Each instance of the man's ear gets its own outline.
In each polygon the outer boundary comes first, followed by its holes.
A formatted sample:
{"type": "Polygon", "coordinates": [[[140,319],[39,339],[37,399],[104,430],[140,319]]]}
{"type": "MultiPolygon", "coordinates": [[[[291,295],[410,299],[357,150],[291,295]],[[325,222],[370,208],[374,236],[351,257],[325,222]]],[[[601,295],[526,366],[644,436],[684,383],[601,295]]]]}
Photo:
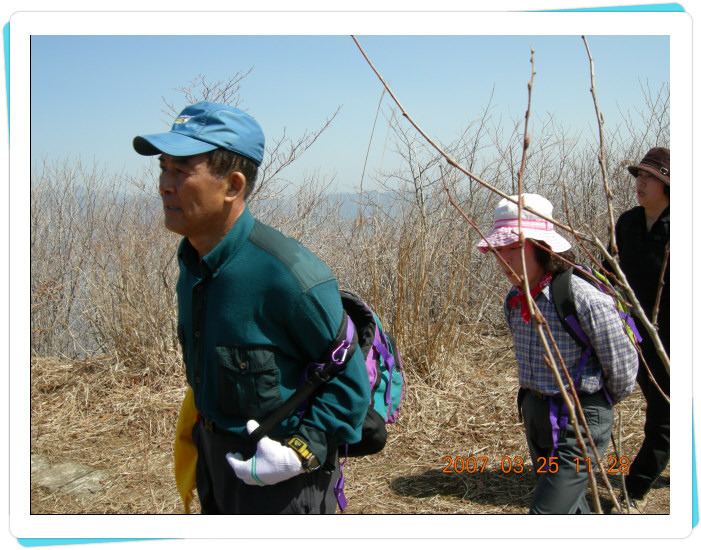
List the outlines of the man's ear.
{"type": "Polygon", "coordinates": [[[237,198],[243,199],[246,187],[246,179],[242,172],[234,171],[227,176],[227,199],[233,200],[237,198]]]}

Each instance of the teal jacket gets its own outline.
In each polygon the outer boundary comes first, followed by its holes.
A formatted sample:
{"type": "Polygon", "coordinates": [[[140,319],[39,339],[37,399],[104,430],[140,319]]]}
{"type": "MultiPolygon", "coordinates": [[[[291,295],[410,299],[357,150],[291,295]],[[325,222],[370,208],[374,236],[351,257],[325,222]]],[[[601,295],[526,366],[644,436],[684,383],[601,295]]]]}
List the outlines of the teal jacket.
{"type": "MultiPolygon", "coordinates": [[[[219,427],[246,436],[246,423],[250,418],[261,422],[300,386],[303,368],[310,362],[319,360],[337,333],[343,313],[337,282],[329,268],[311,252],[295,240],[254,219],[247,207],[224,239],[200,261],[197,253],[187,239],[183,239],[178,250],[180,273],[177,285],[178,311],[178,336],[182,349],[188,383],[192,387],[197,411],[219,427]]],[[[369,384],[362,353],[358,348],[340,375],[323,386],[301,421],[297,415],[291,415],[270,434],[277,440],[295,435],[304,441],[323,464],[327,454],[327,445],[357,442],[360,438],[362,424],[369,402],[369,384]]]]}

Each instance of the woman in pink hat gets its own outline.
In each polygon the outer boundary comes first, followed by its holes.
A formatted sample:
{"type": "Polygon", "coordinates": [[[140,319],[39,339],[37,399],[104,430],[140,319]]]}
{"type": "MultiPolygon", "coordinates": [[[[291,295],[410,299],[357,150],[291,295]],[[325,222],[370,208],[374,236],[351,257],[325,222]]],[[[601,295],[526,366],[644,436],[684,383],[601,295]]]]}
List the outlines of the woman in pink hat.
{"type": "MultiPolygon", "coordinates": [[[[552,299],[551,282],[570,266],[550,251],[573,261],[570,243],[556,232],[552,221],[552,204],[544,197],[534,194],[523,194],[523,205],[539,213],[542,217],[523,208],[519,227],[518,207],[512,200],[504,199],[496,207],[494,229],[477,246],[481,252],[494,251],[500,267],[513,286],[507,294],[504,305],[505,318],[512,334],[519,378],[519,412],[523,417],[527,441],[532,462],[531,470],[536,472],[537,484],[530,508],[531,514],[565,514],[588,513],[590,509],[585,497],[588,481],[588,469],[596,466],[591,448],[586,452],[591,460],[587,462],[577,445],[572,420],[568,416],[555,376],[545,361],[545,348],[538,334],[536,322],[532,320],[524,294],[526,280],[535,305],[547,323],[574,384],[599,455],[602,459],[610,437],[613,421],[613,404],[632,393],[637,369],[637,352],[625,332],[613,299],[579,277],[571,277],[571,285],[577,316],[582,329],[591,342],[594,353],[585,357],[580,346],[561,324],[552,299]],[[524,234],[524,261],[522,260],[519,230],[524,234]]],[[[561,365],[557,365],[565,386],[569,390],[561,365]]]]}
{"type": "MultiPolygon", "coordinates": [[[[635,179],[636,193],[639,205],[623,213],[616,223],[616,240],[618,248],[620,266],[648,319],[651,319],[660,288],[660,279],[664,269],[670,232],[670,152],[668,148],[654,147],[648,151],[640,163],[627,167],[635,179]]],[[[645,438],[626,478],[626,488],[634,509],[640,513],[644,510],[652,484],[666,468],[670,454],[670,406],[650,379],[647,369],[641,365],[638,374],[638,382],[647,403],[644,431],[645,438]]],[[[659,301],[657,319],[658,335],[669,358],[670,352],[670,266],[667,260],[659,301]]],[[[668,397],[670,390],[670,377],[654,346],[652,339],[643,332],[643,339],[640,345],[642,354],[656,382],[668,397]]]]}

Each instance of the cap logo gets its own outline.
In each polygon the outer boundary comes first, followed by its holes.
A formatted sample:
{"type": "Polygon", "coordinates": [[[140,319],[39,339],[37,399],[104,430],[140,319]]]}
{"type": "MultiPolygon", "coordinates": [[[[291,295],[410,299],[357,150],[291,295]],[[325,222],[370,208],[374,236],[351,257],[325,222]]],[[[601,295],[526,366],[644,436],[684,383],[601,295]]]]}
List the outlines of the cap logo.
{"type": "Polygon", "coordinates": [[[185,115],[187,116],[179,116],[179,117],[175,119],[174,124],[184,124],[190,120],[193,117],[185,115]]]}
{"type": "Polygon", "coordinates": [[[660,167],[659,171],[664,175],[669,175],[669,171],[668,169],[664,167],[660,167]]]}

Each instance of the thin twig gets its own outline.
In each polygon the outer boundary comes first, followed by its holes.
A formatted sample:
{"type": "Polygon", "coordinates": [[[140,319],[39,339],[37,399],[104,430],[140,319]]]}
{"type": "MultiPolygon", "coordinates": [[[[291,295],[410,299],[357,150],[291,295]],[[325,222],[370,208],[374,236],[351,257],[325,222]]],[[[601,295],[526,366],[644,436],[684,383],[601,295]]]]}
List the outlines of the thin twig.
{"type": "Polygon", "coordinates": [[[600,145],[599,164],[601,169],[604,188],[606,194],[609,218],[610,234],[610,245],[613,255],[617,256],[618,252],[615,237],[615,225],[612,206],[613,196],[609,186],[608,181],[605,159],[605,151],[603,125],[604,123],[603,116],[600,111],[596,94],[594,65],[594,61],[590,51],[588,43],[585,36],[582,36],[588,56],[590,64],[591,90],[598,124],[600,145]]]}
{"type": "MultiPolygon", "coordinates": [[[[540,311],[533,312],[538,309],[530,293],[524,246],[525,242],[525,237],[522,231],[523,178],[530,139],[528,132],[533,84],[535,75],[534,56],[534,51],[531,47],[531,79],[528,84],[528,95],[527,108],[525,116],[523,146],[521,164],[518,175],[518,227],[524,286],[524,292],[529,311],[537,324],[537,330],[547,354],[546,362],[555,376],[563,400],[567,405],[570,421],[574,429],[577,444],[585,460],[588,458],[586,446],[579,430],[576,411],[578,413],[598,464],[599,457],[578,397],[576,389],[548,325],[540,311]],[[555,362],[542,329],[547,329],[551,341],[560,361],[572,395],[573,405],[561,379],[555,362]]],[[[597,513],[602,513],[595,476],[589,467],[588,474],[595,509],[597,513]]],[[[604,472],[604,477],[608,488],[612,491],[604,472]]],[[[553,440],[553,445],[557,444],[553,440]]]]}
{"type": "MultiPolygon", "coordinates": [[[[463,173],[484,187],[503,198],[517,204],[518,202],[502,191],[494,187],[470,172],[460,165],[431,139],[414,121],[404,109],[399,101],[381,75],[374,66],[360,45],[355,36],[351,36],[361,53],[373,71],[381,82],[400,110],[402,114],[407,120],[426,141],[445,159],[447,163],[463,173]]],[[[578,234],[583,240],[592,241],[591,237],[578,232],[571,227],[566,226],[556,220],[547,217],[528,206],[523,206],[524,209],[539,216],[549,222],[569,233],[578,234]]]]}
{"type": "MultiPolygon", "coordinates": [[[[611,257],[597,238],[585,235],[573,229],[571,225],[567,226],[538,212],[522,204],[521,181],[522,172],[519,176],[519,194],[516,200],[490,185],[462,167],[438,146],[412,119],[367,56],[355,37],[351,36],[363,56],[405,117],[409,122],[429,144],[441,154],[449,164],[494,193],[516,204],[519,208],[519,241],[523,248],[523,236],[520,230],[522,208],[528,210],[574,236],[579,240],[585,240],[595,244],[602,252],[608,261],[613,267],[619,280],[625,284],[626,291],[636,312],[641,311],[640,306],[615,260],[611,257]]],[[[547,324],[536,307],[535,318],[540,339],[543,343],[547,356],[546,362],[552,370],[564,401],[572,418],[576,418],[574,407],[565,389],[543,331],[543,324],[547,324]]],[[[600,131],[602,148],[600,159],[600,164],[606,181],[603,149],[602,119],[598,111],[595,98],[595,104],[600,131]]],[[[589,472],[590,483],[595,496],[595,507],[600,514],[601,510],[596,491],[596,482],[592,472],[589,472]]],[[[576,420],[573,425],[579,447],[585,449],[583,441],[576,420]]],[[[526,131],[524,133],[524,148],[522,164],[522,170],[528,144],[526,131]]],[[[527,275],[524,270],[523,284],[526,285],[525,299],[529,300],[531,294],[527,290],[527,275]]],[[[458,208],[463,217],[484,237],[473,222],[458,208]]],[[[447,186],[444,180],[444,187],[453,206],[457,207],[451,196],[447,186]]],[[[609,204],[609,214],[611,222],[612,233],[614,228],[612,211],[609,204]]],[[[534,71],[532,71],[532,78],[529,87],[529,107],[530,105],[530,93],[534,71]]],[[[491,245],[487,243],[489,250],[496,252],[491,245]]],[[[667,358],[666,367],[669,370],[667,358]]],[[[596,91],[592,85],[592,92],[596,91]]],[[[612,195],[607,191],[609,197],[612,195]]]]}
{"type": "MultiPolygon", "coordinates": [[[[524,292],[527,297],[529,310],[537,325],[537,330],[546,351],[545,362],[552,371],[564,402],[568,409],[569,417],[573,426],[577,444],[586,463],[588,456],[587,449],[581,434],[577,420],[578,415],[595,457],[595,464],[600,464],[600,459],[570,375],[547,323],[530,295],[523,245],[524,239],[521,229],[522,209],[522,178],[525,166],[526,150],[529,144],[529,139],[527,133],[528,121],[530,114],[531,92],[535,73],[533,60],[531,56],[532,71],[531,80],[528,86],[529,96],[524,129],[524,148],[521,168],[519,172],[519,242],[521,246],[521,256],[523,267],[522,283],[524,287],[524,292]],[[568,395],[547,341],[543,332],[543,326],[547,330],[573,394],[572,398],[568,395]],[[570,399],[574,399],[576,406],[576,412],[575,407],[570,399]]],[[[474,221],[470,219],[454,201],[444,178],[442,177],[444,187],[450,202],[486,242],[488,247],[498,258],[502,257],[487,240],[474,221]]],[[[597,513],[602,513],[594,472],[588,467],[588,475],[594,503],[594,507],[597,513]]],[[[602,475],[611,495],[615,499],[612,488],[603,469],[602,475]]],[[[501,262],[509,267],[512,273],[516,275],[512,268],[505,262],[501,262]]]]}
{"type": "Polygon", "coordinates": [[[381,96],[379,100],[375,118],[373,124],[366,154],[360,181],[360,194],[362,197],[363,187],[363,183],[366,169],[371,146],[375,131],[376,125],[379,115],[382,103],[386,91],[387,90],[383,89],[381,96]]]}
{"type": "MultiPolygon", "coordinates": [[[[647,319],[624,275],[615,259],[618,253],[615,237],[615,227],[612,206],[613,196],[609,188],[604,158],[603,117],[600,112],[596,95],[594,69],[594,62],[585,36],[582,36],[590,62],[591,88],[596,113],[600,139],[600,151],[599,162],[601,167],[604,187],[606,194],[609,216],[610,232],[610,243],[608,251],[603,250],[603,246],[596,244],[605,255],[608,262],[614,269],[619,280],[624,283],[625,291],[634,306],[636,317],[642,321],[653,340],[657,351],[668,374],[669,374],[669,359],[662,345],[656,330],[656,309],[653,313],[653,319],[650,324],[647,319]]],[[[661,281],[658,287],[658,300],[662,290],[662,279],[665,270],[663,268],[661,276],[661,281]]]]}
{"type": "MultiPolygon", "coordinates": [[[[525,115],[523,145],[521,163],[518,174],[518,226],[520,253],[522,262],[523,284],[524,294],[530,315],[533,316],[534,312],[534,307],[533,300],[530,293],[530,285],[526,268],[525,249],[525,237],[522,231],[522,210],[524,205],[523,200],[523,177],[525,169],[527,150],[529,146],[530,138],[528,135],[528,125],[530,116],[530,112],[533,84],[535,75],[534,56],[534,51],[532,47],[530,60],[531,66],[531,78],[528,84],[527,107],[525,115]]],[[[536,319],[538,323],[542,320],[536,319]]]]}
{"type": "Polygon", "coordinates": [[[670,252],[670,247],[668,242],[665,247],[665,253],[664,257],[658,285],[658,289],[655,302],[652,313],[651,319],[651,323],[657,328],[657,319],[661,297],[664,285],[664,278],[669,258],[670,252]]]}
{"type": "Polygon", "coordinates": [[[524,279],[517,274],[516,274],[512,267],[505,262],[500,254],[489,242],[484,234],[473,220],[469,218],[455,201],[444,179],[442,166],[440,167],[442,182],[448,198],[449,202],[476,231],[485,242],[489,251],[494,253],[498,259],[502,260],[502,264],[506,266],[510,270],[512,275],[519,280],[524,279]]]}
{"type": "MultiPolygon", "coordinates": [[[[577,393],[570,375],[567,369],[563,368],[564,374],[571,392],[570,396],[573,400],[578,416],[573,418],[572,422],[574,427],[576,418],[580,420],[595,458],[595,464],[601,464],[601,459],[592,436],[577,393]]],[[[554,338],[547,324],[545,324],[548,334],[559,359],[560,363],[564,367],[565,363],[560,353],[554,338]]],[[[612,499],[616,500],[614,494],[613,489],[608,479],[605,469],[600,467],[602,477],[612,499]]],[[[601,514],[601,506],[598,497],[598,491],[595,483],[592,487],[592,493],[597,511],[601,514]]],[[[586,462],[588,455],[582,439],[578,437],[577,442],[582,452],[583,459],[586,462]]]]}
{"type": "MultiPolygon", "coordinates": [[[[622,409],[618,408],[618,437],[619,445],[616,444],[616,440],[614,437],[612,431],[611,438],[612,444],[614,448],[614,452],[619,464],[623,455],[622,419],[621,410],[622,409]]],[[[630,514],[630,510],[625,483],[625,474],[619,467],[620,478],[625,502],[628,502],[628,511],[630,514]]],[[[612,498],[617,511],[621,514],[621,508],[617,498],[612,498]]]]}
{"type": "MultiPolygon", "coordinates": [[[[548,251],[548,252],[576,270],[581,274],[589,278],[594,282],[598,282],[598,279],[587,271],[582,269],[579,265],[575,264],[536,241],[532,241],[535,246],[548,251]]],[[[638,353],[639,360],[646,369],[649,377],[654,386],[656,387],[664,399],[669,403],[669,398],[661,388],[655,379],[641,352],[640,348],[637,343],[633,343],[638,353]]],[[[635,304],[623,301],[629,308],[634,310],[637,317],[641,309],[639,304],[636,299],[635,304]]],[[[614,295],[611,290],[604,285],[605,291],[615,300],[619,299],[618,295],[614,295]]],[[[643,317],[641,322],[649,324],[646,317],[643,317]]],[[[627,288],[628,284],[625,280],[622,287],[627,288]]],[[[597,267],[601,267],[597,262],[593,262],[597,267]]],[[[664,353],[661,342],[658,343],[660,347],[664,353]]],[[[625,323],[622,318],[620,322],[625,323]]]]}
{"type": "Polygon", "coordinates": [[[637,320],[643,325],[650,336],[655,346],[657,352],[668,375],[670,371],[669,358],[662,344],[656,329],[647,318],[647,317],[630,286],[625,275],[618,264],[597,237],[594,239],[595,244],[602,254],[604,258],[614,270],[616,276],[622,284],[637,320]]]}
{"type": "MultiPolygon", "coordinates": [[[[585,461],[587,457],[586,448],[576,420],[576,412],[573,405],[572,400],[566,389],[556,366],[556,363],[552,355],[550,348],[547,343],[543,328],[546,323],[537,323],[537,330],[541,340],[544,344],[546,355],[545,363],[551,368],[560,392],[561,397],[567,408],[575,434],[577,444],[582,451],[585,461]]],[[[601,513],[601,506],[599,501],[595,477],[591,468],[587,468],[587,472],[590,486],[592,490],[595,509],[598,513],[601,513]]]]}

